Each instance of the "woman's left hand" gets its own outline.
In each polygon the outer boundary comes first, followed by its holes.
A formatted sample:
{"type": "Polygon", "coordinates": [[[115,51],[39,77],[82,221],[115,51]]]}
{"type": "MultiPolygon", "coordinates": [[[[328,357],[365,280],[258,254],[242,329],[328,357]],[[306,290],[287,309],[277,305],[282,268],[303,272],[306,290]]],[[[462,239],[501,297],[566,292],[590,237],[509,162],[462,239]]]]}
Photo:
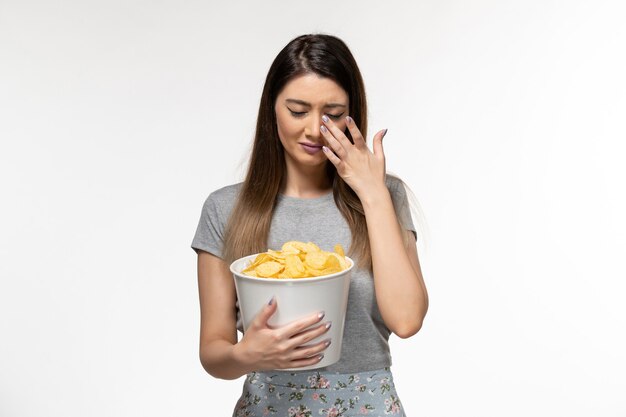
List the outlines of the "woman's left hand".
{"type": "Polygon", "coordinates": [[[331,119],[324,115],[322,119],[324,123],[320,130],[329,146],[323,148],[326,156],[336,168],[338,173],[345,182],[354,190],[358,197],[362,200],[370,190],[374,191],[380,186],[385,187],[385,158],[382,145],[382,140],[388,129],[377,132],[373,139],[373,153],[368,148],[366,142],[352,118],[346,117],[346,124],[353,139],[353,145],[344,133],[331,119]]]}

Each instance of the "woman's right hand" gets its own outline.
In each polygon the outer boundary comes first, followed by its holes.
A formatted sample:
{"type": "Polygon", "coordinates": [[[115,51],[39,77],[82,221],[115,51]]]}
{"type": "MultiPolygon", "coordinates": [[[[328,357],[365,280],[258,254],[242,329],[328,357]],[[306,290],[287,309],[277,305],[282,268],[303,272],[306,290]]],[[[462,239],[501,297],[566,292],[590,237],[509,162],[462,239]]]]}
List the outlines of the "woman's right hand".
{"type": "Polygon", "coordinates": [[[243,337],[234,347],[236,358],[252,370],[262,370],[296,368],[313,365],[321,361],[323,357],[322,353],[330,344],[331,340],[327,339],[312,345],[305,344],[330,330],[331,322],[329,322],[313,326],[324,318],[323,312],[313,314],[308,317],[294,321],[281,327],[274,328],[268,325],[268,320],[275,312],[277,308],[277,301],[273,298],[255,317],[243,337]]]}

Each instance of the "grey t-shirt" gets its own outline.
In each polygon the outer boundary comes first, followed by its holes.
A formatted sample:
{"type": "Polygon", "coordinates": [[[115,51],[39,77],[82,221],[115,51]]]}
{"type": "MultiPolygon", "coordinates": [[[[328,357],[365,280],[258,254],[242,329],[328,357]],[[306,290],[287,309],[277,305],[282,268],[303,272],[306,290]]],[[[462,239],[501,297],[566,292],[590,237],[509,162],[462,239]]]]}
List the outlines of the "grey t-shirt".
{"type": "MultiPolygon", "coordinates": [[[[336,363],[325,368],[320,368],[320,371],[345,373],[366,371],[391,366],[391,358],[388,342],[390,331],[384,323],[376,302],[372,270],[355,267],[352,272],[342,346],[341,359],[336,363]]],[[[351,242],[351,232],[347,223],[335,204],[332,192],[317,198],[303,199],[279,195],[273,216],[268,241],[268,248],[279,250],[284,242],[294,240],[316,243],[321,249],[332,251],[335,244],[340,243],[347,251],[351,242]]],[[[224,187],[210,194],[203,206],[198,226],[191,246],[195,251],[202,250],[221,258],[225,228],[241,187],[241,183],[224,187]]],[[[399,222],[403,229],[412,231],[416,235],[411,216],[405,189],[401,181],[388,175],[386,183],[389,189],[399,222]]]]}

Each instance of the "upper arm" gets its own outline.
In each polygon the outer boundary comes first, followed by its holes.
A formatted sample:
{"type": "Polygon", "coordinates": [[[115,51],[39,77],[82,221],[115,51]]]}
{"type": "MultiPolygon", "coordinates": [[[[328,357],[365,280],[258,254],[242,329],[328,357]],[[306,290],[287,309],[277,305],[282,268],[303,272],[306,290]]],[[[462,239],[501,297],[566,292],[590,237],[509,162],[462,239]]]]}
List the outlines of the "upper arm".
{"type": "Polygon", "coordinates": [[[236,292],[232,275],[227,264],[221,259],[216,256],[204,251],[198,251],[198,284],[201,315],[200,344],[218,339],[229,341],[233,344],[237,343],[236,316],[236,292]]]}

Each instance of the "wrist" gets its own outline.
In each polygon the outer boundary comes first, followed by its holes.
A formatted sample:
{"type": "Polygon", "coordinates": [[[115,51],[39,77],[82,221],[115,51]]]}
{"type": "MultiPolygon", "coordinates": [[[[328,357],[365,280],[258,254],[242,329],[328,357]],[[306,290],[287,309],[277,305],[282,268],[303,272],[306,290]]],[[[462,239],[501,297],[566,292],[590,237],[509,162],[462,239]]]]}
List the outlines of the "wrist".
{"type": "Polygon", "coordinates": [[[381,202],[391,198],[389,191],[384,183],[383,184],[375,185],[366,188],[366,190],[358,195],[361,202],[365,211],[377,205],[381,202]]]}
{"type": "Polygon", "coordinates": [[[237,366],[240,370],[243,375],[247,374],[253,371],[253,361],[250,356],[249,352],[246,348],[245,344],[243,340],[233,345],[231,353],[231,357],[233,361],[237,366]]]}

